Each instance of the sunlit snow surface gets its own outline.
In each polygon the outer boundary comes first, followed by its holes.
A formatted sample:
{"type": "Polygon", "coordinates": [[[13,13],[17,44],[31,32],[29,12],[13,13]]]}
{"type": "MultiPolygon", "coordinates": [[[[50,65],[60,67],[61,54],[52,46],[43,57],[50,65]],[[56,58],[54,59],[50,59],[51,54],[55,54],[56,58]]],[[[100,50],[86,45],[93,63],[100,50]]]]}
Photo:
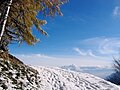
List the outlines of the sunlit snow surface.
{"type": "Polygon", "coordinates": [[[37,90],[120,90],[120,87],[117,86],[100,78],[94,76],[86,73],[75,72],[61,69],[59,68],[55,68],[39,67],[32,67],[35,68],[39,72],[41,80],[41,88],[37,90]]]}

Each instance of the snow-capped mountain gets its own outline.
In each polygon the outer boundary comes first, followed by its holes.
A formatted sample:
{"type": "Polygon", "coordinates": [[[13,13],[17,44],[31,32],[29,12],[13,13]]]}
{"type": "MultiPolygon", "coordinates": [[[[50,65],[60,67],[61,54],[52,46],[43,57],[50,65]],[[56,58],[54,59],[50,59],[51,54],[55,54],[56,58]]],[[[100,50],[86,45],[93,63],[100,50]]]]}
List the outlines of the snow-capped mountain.
{"type": "Polygon", "coordinates": [[[117,86],[100,78],[93,76],[95,75],[89,75],[91,74],[77,72],[65,70],[59,68],[55,68],[39,67],[32,67],[35,69],[39,72],[41,80],[41,85],[40,89],[37,90],[120,90],[120,88],[117,86]]]}
{"type": "Polygon", "coordinates": [[[64,66],[60,67],[60,68],[68,70],[80,72],[92,74],[99,77],[104,78],[105,78],[114,72],[114,69],[112,67],[108,66],[79,66],[72,64],[73,65],[64,66]]]}
{"type": "Polygon", "coordinates": [[[82,69],[78,66],[74,64],[68,66],[64,66],[60,67],[60,68],[68,70],[76,71],[80,72],[78,71],[82,71],[82,69]]]}

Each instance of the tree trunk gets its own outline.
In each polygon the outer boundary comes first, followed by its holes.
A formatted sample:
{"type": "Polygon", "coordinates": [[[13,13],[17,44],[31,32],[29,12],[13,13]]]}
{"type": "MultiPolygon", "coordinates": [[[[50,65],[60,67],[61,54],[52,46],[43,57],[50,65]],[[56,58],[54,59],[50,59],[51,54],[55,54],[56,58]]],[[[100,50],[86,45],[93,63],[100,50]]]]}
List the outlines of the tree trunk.
{"type": "Polygon", "coordinates": [[[12,2],[12,0],[9,0],[7,3],[6,10],[3,18],[3,22],[0,29],[1,29],[0,32],[0,41],[1,43],[1,39],[4,33],[7,20],[10,9],[12,2]]]}

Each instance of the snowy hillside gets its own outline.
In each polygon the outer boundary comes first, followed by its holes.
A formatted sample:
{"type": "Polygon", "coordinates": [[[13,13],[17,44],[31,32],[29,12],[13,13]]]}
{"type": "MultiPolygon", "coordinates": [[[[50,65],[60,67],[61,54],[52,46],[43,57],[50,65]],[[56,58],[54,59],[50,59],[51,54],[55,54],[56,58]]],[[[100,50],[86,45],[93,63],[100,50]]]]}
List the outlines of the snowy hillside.
{"type": "Polygon", "coordinates": [[[38,89],[40,86],[40,82],[39,84],[40,80],[40,77],[38,76],[38,72],[34,69],[30,67],[23,64],[19,64],[15,63],[17,64],[12,64],[9,62],[7,61],[9,60],[5,61],[2,59],[0,59],[0,90],[40,90],[38,89]]]}
{"type": "Polygon", "coordinates": [[[18,63],[12,64],[12,63],[8,61],[4,61],[3,59],[0,59],[0,90],[120,90],[120,88],[119,87],[104,80],[99,78],[92,75],[90,75],[86,73],[74,72],[57,68],[38,67],[30,67],[26,65],[22,64],[16,64],[18,63]]]}
{"type": "Polygon", "coordinates": [[[40,75],[41,81],[41,85],[40,89],[37,90],[120,90],[120,88],[113,84],[111,84],[111,83],[99,78],[92,75],[90,75],[86,73],[73,72],[71,71],[63,70],[59,68],[55,68],[39,67],[32,67],[37,70],[38,70],[38,71],[40,75]]]}

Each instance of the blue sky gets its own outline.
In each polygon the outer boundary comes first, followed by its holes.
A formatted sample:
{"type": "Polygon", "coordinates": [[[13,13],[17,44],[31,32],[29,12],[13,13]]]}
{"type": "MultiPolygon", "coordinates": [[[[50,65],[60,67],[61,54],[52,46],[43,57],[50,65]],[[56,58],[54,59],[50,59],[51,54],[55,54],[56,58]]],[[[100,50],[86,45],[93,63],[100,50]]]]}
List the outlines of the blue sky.
{"type": "Polygon", "coordinates": [[[112,65],[113,57],[114,56],[118,55],[120,48],[120,0],[71,0],[66,4],[61,7],[61,9],[64,15],[63,17],[59,16],[54,17],[56,18],[51,18],[47,17],[47,24],[43,26],[43,29],[47,31],[49,35],[48,37],[43,36],[39,34],[35,31],[36,36],[40,38],[41,42],[33,46],[29,46],[25,44],[24,44],[19,47],[19,46],[15,44],[11,44],[10,47],[10,52],[15,55],[19,58],[23,60],[26,64],[37,65],[57,66],[73,64],[80,65],[112,65]]]}

